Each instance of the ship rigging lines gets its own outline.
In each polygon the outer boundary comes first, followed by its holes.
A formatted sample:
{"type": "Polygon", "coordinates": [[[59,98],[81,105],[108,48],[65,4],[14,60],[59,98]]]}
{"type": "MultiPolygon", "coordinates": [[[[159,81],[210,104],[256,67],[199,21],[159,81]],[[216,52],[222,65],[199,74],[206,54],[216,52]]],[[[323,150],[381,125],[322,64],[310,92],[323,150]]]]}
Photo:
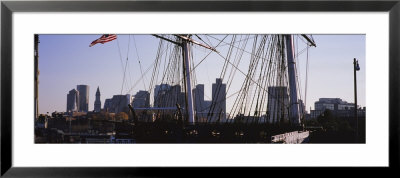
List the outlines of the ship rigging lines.
{"type": "MultiPolygon", "coordinates": [[[[199,106],[203,109],[196,111],[199,113],[206,111],[206,122],[217,122],[221,121],[221,115],[227,115],[225,121],[233,122],[233,118],[264,118],[265,122],[274,123],[290,122],[289,118],[291,113],[288,94],[289,90],[288,70],[285,35],[218,35],[193,35],[198,39],[206,46],[209,46],[211,50],[202,49],[201,45],[192,42],[190,46],[196,50],[191,50],[190,56],[191,66],[190,74],[193,81],[191,84],[194,89],[198,83],[199,73],[204,83],[204,76],[210,74],[207,72],[200,73],[196,70],[202,67],[203,64],[213,60],[212,64],[219,62],[220,65],[218,78],[226,83],[226,88],[222,88],[222,85],[216,85],[214,98],[220,98],[219,94],[225,94],[224,99],[212,100],[211,104],[207,106],[199,106]],[[226,103],[229,99],[229,107],[224,112],[217,106],[221,103],[226,103]],[[237,76],[238,72],[242,76],[237,76]],[[233,92],[232,88],[237,88],[233,92]],[[203,51],[204,57],[201,57],[203,51]]],[[[155,96],[152,101],[153,107],[167,107],[174,106],[178,103],[183,103],[181,94],[183,90],[179,87],[184,85],[184,77],[183,72],[184,68],[182,50],[179,44],[184,40],[181,35],[153,35],[159,38],[158,47],[154,60],[143,73],[136,41],[133,35],[135,50],[140,70],[140,78],[134,83],[130,82],[130,87],[126,87],[127,93],[131,93],[138,85],[138,83],[143,82],[144,89],[150,93],[150,96],[155,96]],[[156,96],[159,89],[165,89],[165,94],[162,98],[156,96]],[[152,69],[150,80],[146,80],[146,77],[152,69]]],[[[295,48],[295,61],[299,62],[298,56],[306,52],[306,77],[304,98],[306,98],[308,79],[308,69],[309,63],[308,58],[310,46],[315,46],[312,37],[305,38],[303,35],[298,35],[295,43],[304,42],[305,48],[295,48]]],[[[128,59],[129,49],[129,41],[128,43],[128,52],[125,66],[123,66],[121,52],[119,47],[120,58],[123,71],[123,83],[121,89],[121,94],[124,87],[127,70],[130,77],[130,71],[128,59]]],[[[157,110],[156,116],[162,115],[169,111],[157,110]]],[[[301,89],[299,75],[296,75],[297,81],[296,85],[301,89]]],[[[209,79],[207,86],[211,86],[209,79]]],[[[299,89],[298,94],[302,96],[299,89]]],[[[299,66],[295,66],[296,70],[299,66]]]]}

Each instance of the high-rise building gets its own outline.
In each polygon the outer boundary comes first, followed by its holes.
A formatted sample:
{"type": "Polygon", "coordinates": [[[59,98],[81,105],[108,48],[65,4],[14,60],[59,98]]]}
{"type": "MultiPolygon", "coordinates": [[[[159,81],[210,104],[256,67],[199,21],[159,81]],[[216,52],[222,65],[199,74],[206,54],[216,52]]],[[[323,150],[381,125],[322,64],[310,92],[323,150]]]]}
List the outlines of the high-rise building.
{"type": "Polygon", "coordinates": [[[289,114],[289,99],[287,87],[283,86],[274,86],[272,87],[268,87],[268,93],[267,114],[267,120],[271,123],[286,122],[290,119],[288,118],[289,114]]]}
{"type": "Polygon", "coordinates": [[[156,85],[154,89],[154,97],[153,106],[156,107],[160,107],[161,105],[161,101],[164,95],[169,91],[171,86],[167,84],[162,84],[160,85],[156,85]]]}
{"type": "Polygon", "coordinates": [[[96,93],[96,97],[94,105],[94,111],[96,112],[100,112],[101,108],[101,104],[100,95],[99,87],[98,86],[96,93]]]}
{"type": "Polygon", "coordinates": [[[72,89],[72,91],[71,89],[67,95],[67,110],[65,111],[70,112],[78,111],[79,105],[79,93],[76,89],[72,89]]]}
{"type": "Polygon", "coordinates": [[[186,108],[185,99],[185,94],[182,90],[180,85],[176,85],[172,86],[167,96],[168,99],[166,100],[167,102],[167,107],[176,107],[176,104],[179,104],[181,107],[186,108]],[[171,101],[168,101],[169,100],[171,101]]]}
{"type": "Polygon", "coordinates": [[[108,98],[110,99],[106,99],[104,103],[104,107],[103,107],[105,111],[109,111],[112,105],[112,99],[108,98]]]}
{"type": "Polygon", "coordinates": [[[304,115],[307,114],[308,114],[305,106],[303,100],[300,99],[298,100],[299,104],[300,114],[304,115]]]}
{"type": "Polygon", "coordinates": [[[226,116],[226,84],[223,84],[221,78],[217,78],[216,81],[216,83],[212,84],[212,100],[210,108],[210,114],[213,114],[212,121],[214,121],[219,118],[222,120],[225,120],[226,116]]]}
{"type": "Polygon", "coordinates": [[[134,108],[145,108],[150,107],[150,93],[148,91],[144,91],[140,90],[142,91],[137,92],[133,100],[133,104],[132,104],[134,108]]]}
{"type": "Polygon", "coordinates": [[[185,107],[185,94],[181,91],[181,87],[182,86],[178,85],[171,86],[167,84],[162,84],[160,85],[156,85],[156,87],[154,91],[154,107],[176,107],[176,104],[179,104],[182,108],[185,107]]]}
{"type": "MultiPolygon", "coordinates": [[[[113,95],[113,98],[112,98],[110,103],[108,103],[106,104],[111,104],[109,105],[111,106],[107,107],[108,111],[114,113],[125,112],[129,112],[128,108],[128,104],[132,103],[131,102],[131,97],[128,93],[127,95],[113,95]]],[[[105,101],[107,102],[107,100],[105,101]]]]}
{"type": "Polygon", "coordinates": [[[198,84],[193,90],[193,92],[192,92],[194,96],[193,99],[194,97],[194,103],[195,111],[198,112],[202,112],[204,108],[204,85],[202,84],[198,84]]]}
{"type": "Polygon", "coordinates": [[[88,112],[89,100],[89,86],[87,85],[77,85],[77,89],[79,93],[79,106],[78,110],[82,112],[88,112]]]}

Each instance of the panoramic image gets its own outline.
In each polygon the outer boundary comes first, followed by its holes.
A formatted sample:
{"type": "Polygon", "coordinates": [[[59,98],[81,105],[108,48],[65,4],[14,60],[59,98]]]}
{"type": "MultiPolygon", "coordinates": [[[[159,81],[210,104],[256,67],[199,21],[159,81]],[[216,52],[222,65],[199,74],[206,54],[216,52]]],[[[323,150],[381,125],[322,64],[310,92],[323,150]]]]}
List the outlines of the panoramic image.
{"type": "Polygon", "coordinates": [[[34,142],[38,144],[161,144],[165,143],[188,144],[227,144],[231,143],[250,144],[366,144],[366,95],[365,91],[366,71],[365,34],[359,34],[34,34],[35,87],[34,142]]]}

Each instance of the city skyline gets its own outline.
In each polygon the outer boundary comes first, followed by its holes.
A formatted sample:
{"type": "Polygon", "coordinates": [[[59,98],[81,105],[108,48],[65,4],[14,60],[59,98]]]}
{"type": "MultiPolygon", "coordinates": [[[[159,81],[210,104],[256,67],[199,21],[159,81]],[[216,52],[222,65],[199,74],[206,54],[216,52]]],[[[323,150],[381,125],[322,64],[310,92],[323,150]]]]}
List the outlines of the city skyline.
{"type": "MultiPolygon", "coordinates": [[[[87,110],[92,111],[94,107],[94,103],[97,86],[102,90],[100,102],[105,104],[105,100],[119,94],[128,94],[132,95],[141,90],[146,90],[150,89],[151,64],[157,53],[157,47],[159,39],[149,35],[118,35],[118,40],[104,44],[98,44],[90,48],[87,46],[101,35],[40,35],[39,58],[39,113],[62,111],[66,108],[66,96],[73,86],[83,84],[88,86],[89,99],[87,110]],[[150,68],[150,72],[145,75],[144,80],[138,80],[141,74],[150,68]],[[122,71],[126,63],[128,69],[124,78],[122,71]],[[126,82],[121,82],[123,77],[126,82]],[[71,87],[62,88],[67,85],[71,87]]],[[[310,65],[308,83],[307,102],[306,111],[311,107],[318,98],[341,98],[352,103],[354,96],[352,58],[358,58],[361,69],[358,73],[358,105],[365,106],[365,35],[313,35],[318,48],[310,48],[309,57],[310,65]],[[333,44],[327,43],[330,39],[333,44]],[[324,72],[330,74],[324,76],[324,72]],[[315,58],[324,58],[319,60],[315,58]]],[[[204,92],[205,100],[211,100],[211,90],[213,79],[218,78],[218,67],[222,66],[224,61],[218,61],[210,55],[214,60],[207,60],[198,67],[196,73],[198,84],[205,84],[204,92]],[[200,75],[204,73],[209,74],[206,76],[200,75]]],[[[209,52],[199,47],[193,46],[194,66],[209,52]]],[[[305,51],[298,58],[299,77],[304,86],[305,58],[305,51]]],[[[240,88],[240,84],[232,84],[234,88],[227,92],[227,97],[240,88]]],[[[210,44],[216,45],[218,40],[209,39],[210,44]]],[[[221,53],[226,53],[226,48],[216,48],[221,53]]],[[[229,112],[228,106],[232,107],[231,101],[227,101],[227,112],[229,112]]],[[[223,39],[225,35],[215,35],[217,39],[223,39]]],[[[239,66],[245,71],[246,63],[239,66]]],[[[237,75],[238,81],[245,77],[237,75]]],[[[297,39],[296,43],[302,43],[297,39]]],[[[302,87],[303,95],[305,89],[302,87]]]]}

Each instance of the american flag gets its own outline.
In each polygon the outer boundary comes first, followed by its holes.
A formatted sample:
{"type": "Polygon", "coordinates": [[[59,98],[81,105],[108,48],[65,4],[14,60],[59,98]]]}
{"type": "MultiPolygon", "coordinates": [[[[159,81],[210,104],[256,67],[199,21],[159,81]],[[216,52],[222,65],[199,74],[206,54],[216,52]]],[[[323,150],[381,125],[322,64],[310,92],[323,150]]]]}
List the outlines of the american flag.
{"type": "Polygon", "coordinates": [[[105,34],[103,35],[98,39],[95,40],[88,46],[91,47],[98,43],[104,44],[105,43],[116,39],[117,37],[117,35],[113,34],[105,34]]]}

